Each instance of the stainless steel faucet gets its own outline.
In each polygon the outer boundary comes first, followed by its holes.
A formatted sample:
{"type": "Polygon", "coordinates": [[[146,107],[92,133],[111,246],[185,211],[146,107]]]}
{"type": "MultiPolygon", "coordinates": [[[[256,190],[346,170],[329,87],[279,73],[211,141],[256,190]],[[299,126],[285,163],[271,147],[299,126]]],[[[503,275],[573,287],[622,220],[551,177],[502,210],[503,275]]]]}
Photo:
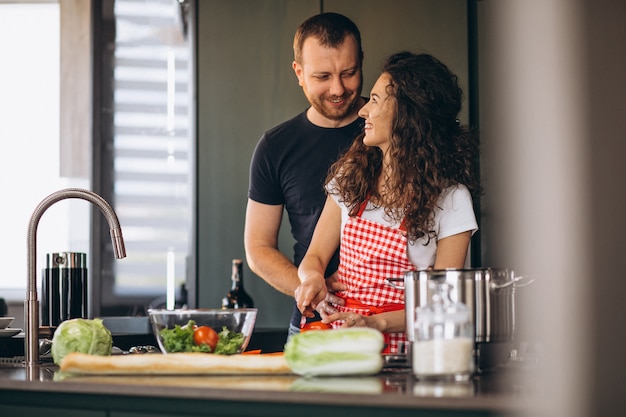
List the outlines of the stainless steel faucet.
{"type": "Polygon", "coordinates": [[[36,234],[40,218],[47,209],[55,203],[63,199],[76,198],[87,200],[98,207],[108,221],[114,253],[117,259],[125,258],[126,254],[121,228],[116,213],[108,203],[100,196],[90,191],[76,188],[68,188],[53,193],[40,202],[34,211],[29,222],[27,242],[28,250],[27,255],[28,271],[28,281],[27,294],[25,302],[25,323],[26,327],[25,338],[25,364],[29,367],[36,366],[39,362],[39,303],[37,295],[36,270],[37,247],[36,242],[36,234]]]}

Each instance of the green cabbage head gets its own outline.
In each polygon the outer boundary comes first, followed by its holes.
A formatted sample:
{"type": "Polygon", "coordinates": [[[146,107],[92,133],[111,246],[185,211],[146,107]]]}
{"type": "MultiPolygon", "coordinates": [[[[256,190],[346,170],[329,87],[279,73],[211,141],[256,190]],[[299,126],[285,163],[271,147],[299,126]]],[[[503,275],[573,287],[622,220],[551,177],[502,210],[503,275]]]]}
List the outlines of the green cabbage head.
{"type": "Polygon", "coordinates": [[[284,353],[286,361],[293,372],[307,377],[318,376],[353,375],[372,375],[381,371],[384,361],[381,353],[384,347],[384,338],[381,332],[372,328],[359,327],[323,330],[310,330],[292,336],[285,346],[284,353]]]}
{"type": "Polygon", "coordinates": [[[52,344],[51,353],[55,364],[59,365],[64,357],[71,352],[77,352],[95,355],[107,356],[111,354],[112,348],[112,337],[110,332],[103,324],[102,319],[83,319],[79,318],[64,321],[59,325],[54,334],[52,344]]]}

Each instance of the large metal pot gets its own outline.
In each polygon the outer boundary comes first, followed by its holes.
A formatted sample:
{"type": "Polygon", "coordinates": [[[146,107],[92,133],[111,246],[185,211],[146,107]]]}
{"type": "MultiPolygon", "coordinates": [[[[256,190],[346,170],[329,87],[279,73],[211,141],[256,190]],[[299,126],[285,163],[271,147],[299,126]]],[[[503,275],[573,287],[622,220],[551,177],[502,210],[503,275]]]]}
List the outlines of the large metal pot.
{"type": "Polygon", "coordinates": [[[483,352],[489,352],[513,341],[517,330],[517,321],[515,299],[516,288],[529,284],[532,280],[522,276],[516,276],[513,270],[507,269],[480,268],[476,269],[454,269],[407,271],[402,278],[392,278],[387,280],[390,285],[397,289],[404,289],[407,337],[410,346],[414,341],[414,327],[416,315],[416,308],[425,306],[432,297],[428,283],[434,280],[449,283],[451,290],[450,294],[452,301],[464,303],[471,310],[475,337],[477,358],[483,352]]]}

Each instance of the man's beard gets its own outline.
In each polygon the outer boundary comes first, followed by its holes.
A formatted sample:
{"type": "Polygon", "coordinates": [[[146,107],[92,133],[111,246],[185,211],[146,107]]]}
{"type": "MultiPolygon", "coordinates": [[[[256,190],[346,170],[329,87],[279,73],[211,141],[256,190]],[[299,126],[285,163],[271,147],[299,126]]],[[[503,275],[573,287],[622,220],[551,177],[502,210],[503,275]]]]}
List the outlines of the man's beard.
{"type": "MultiPolygon", "coordinates": [[[[335,121],[341,121],[353,112],[356,108],[359,101],[359,95],[350,93],[339,97],[345,101],[342,107],[337,108],[329,105],[329,101],[328,97],[309,97],[309,101],[315,110],[327,119],[335,121]]],[[[332,100],[333,96],[329,99],[332,100]]]]}

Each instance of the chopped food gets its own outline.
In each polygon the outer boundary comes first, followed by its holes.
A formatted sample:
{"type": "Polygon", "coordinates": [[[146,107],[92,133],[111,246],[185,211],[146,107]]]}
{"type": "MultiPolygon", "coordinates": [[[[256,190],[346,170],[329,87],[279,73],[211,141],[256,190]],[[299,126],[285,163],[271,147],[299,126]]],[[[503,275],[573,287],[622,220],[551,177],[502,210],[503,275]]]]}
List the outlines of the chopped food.
{"type": "Polygon", "coordinates": [[[165,350],[170,353],[183,352],[211,352],[211,347],[207,345],[196,345],[194,342],[194,333],[195,321],[190,320],[187,325],[182,326],[178,325],[171,329],[162,329],[160,332],[165,350]]]}
{"type": "Polygon", "coordinates": [[[76,352],[95,355],[107,356],[111,354],[112,348],[112,337],[110,332],[103,324],[102,319],[86,319],[79,318],[64,321],[59,325],[54,334],[52,344],[51,353],[55,364],[60,364],[63,358],[68,354],[72,352],[76,352]]]}
{"type": "Polygon", "coordinates": [[[300,331],[303,332],[311,330],[328,330],[332,329],[332,325],[318,321],[313,321],[315,322],[310,322],[306,323],[302,326],[300,331]]]}
{"type": "Polygon", "coordinates": [[[195,321],[191,320],[184,326],[176,325],[171,329],[164,329],[160,331],[161,336],[163,340],[163,345],[168,353],[185,352],[201,352],[228,355],[237,354],[244,341],[244,335],[241,333],[234,332],[225,327],[218,333],[213,329],[207,326],[196,326],[195,321]],[[217,340],[214,339],[217,335],[217,340]]]}

